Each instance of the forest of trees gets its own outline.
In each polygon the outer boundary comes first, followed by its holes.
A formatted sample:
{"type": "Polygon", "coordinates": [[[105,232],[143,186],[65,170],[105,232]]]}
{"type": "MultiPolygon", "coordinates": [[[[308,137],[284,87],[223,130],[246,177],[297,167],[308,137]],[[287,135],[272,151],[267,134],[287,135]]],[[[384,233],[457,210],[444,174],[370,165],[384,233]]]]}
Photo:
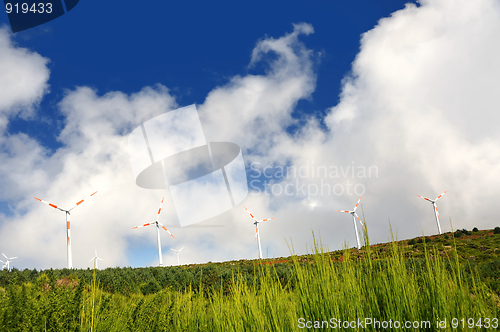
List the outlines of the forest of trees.
{"type": "MultiPolygon", "coordinates": [[[[165,288],[182,291],[190,287],[196,292],[200,286],[204,289],[223,289],[234,278],[244,278],[250,287],[258,276],[259,265],[257,260],[241,260],[231,262],[178,266],[138,268],[124,267],[109,268],[97,271],[97,277],[103,290],[110,293],[131,294],[151,294],[165,288]]],[[[421,264],[425,261],[424,252],[424,246],[428,247],[432,256],[432,248],[444,254],[446,246],[455,243],[460,259],[466,261],[462,266],[465,277],[470,275],[472,270],[477,270],[479,276],[489,288],[500,294],[500,235],[493,231],[479,231],[469,232],[465,230],[458,230],[453,234],[449,233],[438,236],[417,238],[398,242],[406,257],[414,257],[406,262],[407,268],[411,269],[414,264],[421,264]]],[[[31,270],[27,269],[19,270],[14,268],[9,272],[5,270],[0,271],[0,288],[6,288],[9,284],[20,285],[24,283],[34,283],[42,276],[53,283],[64,278],[66,283],[71,282],[78,284],[90,284],[93,273],[92,269],[31,270]]],[[[280,258],[278,263],[273,263],[275,277],[284,286],[293,287],[292,268],[292,259],[280,258]]],[[[375,256],[379,258],[376,264],[385,265],[384,259],[389,253],[389,244],[381,244],[371,246],[375,256]]],[[[340,262],[343,251],[335,251],[328,254],[334,262],[340,262]]],[[[305,255],[298,258],[302,265],[313,261],[313,255],[305,255]]],[[[350,256],[356,259],[363,259],[359,252],[353,249],[350,256]]],[[[264,263],[272,263],[274,260],[264,260],[264,263]]]]}

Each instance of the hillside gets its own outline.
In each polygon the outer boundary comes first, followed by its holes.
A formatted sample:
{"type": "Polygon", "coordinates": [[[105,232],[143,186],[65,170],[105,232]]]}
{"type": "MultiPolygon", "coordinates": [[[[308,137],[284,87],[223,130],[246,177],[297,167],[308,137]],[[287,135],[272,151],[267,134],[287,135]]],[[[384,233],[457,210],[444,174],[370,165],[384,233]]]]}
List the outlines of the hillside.
{"type": "MultiPolygon", "coordinates": [[[[191,286],[195,291],[201,286],[206,289],[211,287],[220,288],[235,275],[242,274],[251,285],[259,272],[256,267],[260,264],[272,265],[278,278],[285,285],[291,284],[292,274],[293,256],[276,258],[260,260],[243,260],[167,267],[129,268],[109,268],[97,271],[97,277],[103,290],[112,293],[120,293],[125,294],[138,293],[147,294],[154,293],[166,287],[176,290],[182,290],[191,286]]],[[[448,233],[426,237],[422,237],[394,242],[400,252],[408,261],[406,265],[410,266],[410,257],[417,263],[424,260],[426,251],[431,259],[437,254],[444,258],[452,259],[455,247],[459,261],[466,264],[461,265],[466,276],[470,276],[470,271],[476,269],[482,281],[498,294],[500,294],[500,234],[494,234],[494,230],[484,230],[476,231],[458,230],[454,233],[448,233]]],[[[92,270],[88,269],[84,270],[80,269],[43,270],[39,271],[26,269],[21,271],[14,269],[10,272],[0,270],[0,287],[4,288],[11,284],[19,285],[29,282],[36,282],[41,276],[49,282],[68,282],[89,284],[92,279],[92,270]]],[[[363,260],[366,256],[368,250],[364,247],[360,251],[355,248],[324,253],[334,262],[342,262],[346,254],[353,260],[363,260]]],[[[382,243],[370,245],[371,259],[381,263],[392,255],[391,243],[382,243]]],[[[314,263],[314,254],[297,256],[297,261],[304,264],[308,263],[314,263]]]]}
{"type": "Polygon", "coordinates": [[[89,270],[2,271],[0,280],[4,288],[0,288],[0,330],[12,332],[31,331],[117,331],[291,331],[314,327],[346,330],[362,321],[361,331],[394,331],[407,330],[430,331],[456,331],[458,326],[476,331],[485,331],[497,328],[500,308],[499,283],[500,260],[498,254],[500,235],[489,230],[472,232],[462,230],[455,233],[368,246],[360,250],[352,249],[323,253],[316,246],[314,255],[294,256],[270,260],[237,261],[173,267],[131,268],[110,268],[98,271],[89,270]],[[442,328],[444,319],[448,320],[447,328],[442,328]],[[468,317],[460,322],[457,317],[468,317]]]}

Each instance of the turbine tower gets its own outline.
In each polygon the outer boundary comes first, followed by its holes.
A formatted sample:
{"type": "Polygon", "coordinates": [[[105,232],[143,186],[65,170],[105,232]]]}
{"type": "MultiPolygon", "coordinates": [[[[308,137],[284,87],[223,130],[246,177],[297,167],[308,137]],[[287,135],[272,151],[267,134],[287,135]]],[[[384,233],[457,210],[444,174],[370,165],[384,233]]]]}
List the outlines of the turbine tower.
{"type": "Polygon", "coordinates": [[[1,261],[3,264],[2,271],[5,267],[9,272],[10,270],[10,264],[11,260],[18,258],[16,257],[9,258],[3,253],[1,254],[7,259],[6,262],[1,261]]]}
{"type": "MultiPolygon", "coordinates": [[[[48,202],[42,200],[36,197],[34,197],[35,199],[52,207],[61,211],[65,212],[66,216],[67,234],[67,263],[68,269],[73,269],[72,258],[71,246],[70,231],[70,211],[72,210],[84,202],[84,199],[83,199],[76,203],[76,205],[69,209],[64,209],[58,206],[48,202]]],[[[89,198],[93,196],[98,192],[96,191],[89,196],[89,198]]]]}
{"type": "Polygon", "coordinates": [[[171,232],[163,225],[159,222],[159,219],[164,198],[162,198],[162,199],[159,210],[158,211],[156,220],[153,222],[138,226],[132,228],[132,229],[136,229],[140,227],[144,227],[152,225],[155,225],[157,230],[158,253],[159,255],[159,266],[163,266],[162,257],[161,247],[160,236],[160,227],[164,229],[166,231],[175,239],[175,238],[171,232]]]}
{"type": "Polygon", "coordinates": [[[178,266],[180,265],[179,254],[179,252],[185,247],[182,247],[182,248],[178,250],[172,249],[171,250],[176,252],[177,256],[178,266]]]}
{"type": "Polygon", "coordinates": [[[256,228],[255,241],[258,241],[259,257],[261,260],[262,258],[262,252],[261,248],[260,235],[258,227],[258,223],[265,222],[275,219],[276,218],[272,218],[264,219],[259,221],[252,215],[248,209],[244,206],[245,209],[250,216],[254,221],[254,224],[256,228]]]}
{"type": "Polygon", "coordinates": [[[90,260],[89,259],[89,263],[91,261],[94,261],[94,269],[98,269],[98,265],[97,262],[98,264],[97,260],[99,260],[103,261],[103,259],[102,259],[97,256],[97,252],[95,248],[95,256],[90,260]]]}
{"type": "Polygon", "coordinates": [[[446,191],[440,195],[434,200],[418,195],[417,196],[422,198],[429,202],[433,205],[433,208],[435,215],[437,225],[439,234],[443,234],[442,233],[440,225],[440,218],[437,207],[436,202],[439,199],[446,193],[448,192],[446,191]]]}
{"type": "Polygon", "coordinates": [[[357,218],[362,227],[366,230],[366,228],[362,221],[361,221],[359,217],[356,213],[356,210],[360,202],[362,196],[360,196],[360,197],[353,210],[354,211],[338,210],[337,211],[337,212],[341,212],[348,213],[352,215],[355,231],[357,243],[358,250],[361,249],[361,246],[358,231],[356,220],[356,218],[357,218]]]}

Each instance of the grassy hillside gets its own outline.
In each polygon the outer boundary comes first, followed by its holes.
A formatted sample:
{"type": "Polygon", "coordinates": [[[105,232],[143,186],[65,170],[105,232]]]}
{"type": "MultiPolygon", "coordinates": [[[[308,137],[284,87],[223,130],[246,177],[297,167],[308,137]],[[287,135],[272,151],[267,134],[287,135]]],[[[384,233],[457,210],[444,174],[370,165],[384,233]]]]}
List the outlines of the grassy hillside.
{"type": "Polygon", "coordinates": [[[498,325],[499,300],[498,283],[500,235],[490,231],[464,232],[457,233],[367,246],[361,250],[353,249],[325,253],[316,245],[314,255],[293,256],[271,260],[238,261],[164,268],[87,270],[3,271],[1,275],[0,304],[0,331],[292,331],[314,326],[360,331],[455,331],[459,330],[490,331],[498,325]],[[377,326],[374,322],[389,322],[403,324],[417,322],[419,327],[405,328],[377,326]],[[363,320],[362,328],[341,328],[343,323],[363,320]],[[436,323],[447,318],[447,327],[437,329],[436,323]]]}
{"type": "MultiPolygon", "coordinates": [[[[291,282],[291,271],[294,259],[301,263],[314,262],[314,255],[304,255],[295,257],[290,256],[271,259],[230,261],[218,263],[194,264],[184,266],[136,268],[109,268],[98,271],[98,277],[102,289],[108,292],[125,294],[136,293],[148,294],[156,292],[166,287],[176,290],[181,290],[191,286],[196,291],[201,285],[206,288],[211,287],[221,287],[229,281],[234,274],[242,274],[247,281],[251,285],[257,273],[255,266],[259,264],[270,264],[274,266],[277,275],[285,285],[291,282]]],[[[492,289],[500,295],[500,234],[494,234],[493,230],[470,231],[458,230],[454,233],[449,233],[427,237],[421,237],[395,242],[400,253],[407,259],[412,258],[417,262],[425,260],[425,247],[431,259],[437,254],[443,258],[450,257],[452,252],[456,249],[463,273],[468,277],[471,270],[477,269],[480,278],[492,289]]],[[[21,271],[14,269],[10,272],[0,270],[0,287],[4,288],[10,284],[22,285],[27,282],[34,282],[42,275],[55,282],[65,279],[88,284],[92,281],[92,269],[33,270],[26,269],[21,271]]],[[[366,249],[354,249],[341,250],[324,253],[334,262],[342,262],[344,255],[348,254],[353,260],[362,260],[366,254],[366,249]]],[[[382,261],[392,256],[391,243],[371,244],[372,259],[382,261]]]]}

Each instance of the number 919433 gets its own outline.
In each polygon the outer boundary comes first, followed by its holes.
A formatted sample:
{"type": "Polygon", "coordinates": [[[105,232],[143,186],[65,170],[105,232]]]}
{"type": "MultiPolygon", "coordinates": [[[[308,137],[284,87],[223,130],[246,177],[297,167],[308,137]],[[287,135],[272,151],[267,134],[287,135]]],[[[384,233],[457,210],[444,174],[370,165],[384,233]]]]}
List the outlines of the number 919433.
{"type": "Polygon", "coordinates": [[[16,3],[14,4],[10,3],[6,3],[6,10],[7,14],[14,13],[36,13],[41,14],[45,13],[49,14],[52,13],[52,3],[37,3],[39,4],[33,3],[31,6],[27,3],[21,3],[23,4],[16,3]]]}

